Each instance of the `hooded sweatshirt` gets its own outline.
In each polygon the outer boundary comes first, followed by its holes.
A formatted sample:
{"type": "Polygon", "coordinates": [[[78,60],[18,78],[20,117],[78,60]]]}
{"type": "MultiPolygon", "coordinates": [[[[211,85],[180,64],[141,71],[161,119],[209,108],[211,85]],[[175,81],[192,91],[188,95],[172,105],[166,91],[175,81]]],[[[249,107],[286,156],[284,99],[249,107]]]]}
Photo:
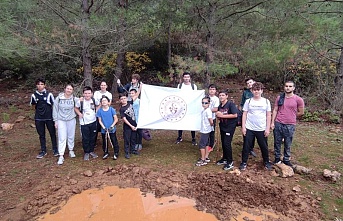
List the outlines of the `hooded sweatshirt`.
{"type": "Polygon", "coordinates": [[[73,95],[69,98],[65,98],[64,93],[60,93],[56,98],[53,107],[53,121],[61,120],[64,121],[68,121],[76,117],[76,114],[74,110],[76,99],[73,95]]]}

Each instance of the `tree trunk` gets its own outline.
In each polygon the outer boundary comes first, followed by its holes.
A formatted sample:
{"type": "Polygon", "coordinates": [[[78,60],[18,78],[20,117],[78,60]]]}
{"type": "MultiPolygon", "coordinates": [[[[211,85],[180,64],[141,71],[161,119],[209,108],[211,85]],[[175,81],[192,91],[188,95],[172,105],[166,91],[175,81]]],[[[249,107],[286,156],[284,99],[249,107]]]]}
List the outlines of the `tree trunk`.
{"type": "Polygon", "coordinates": [[[206,39],[206,44],[207,42],[206,49],[206,66],[204,84],[205,88],[209,86],[211,79],[212,74],[209,68],[212,63],[213,63],[214,59],[214,34],[213,27],[215,27],[215,15],[214,17],[215,10],[215,6],[212,4],[210,4],[209,7],[208,27],[208,33],[206,39]]]}
{"type": "Polygon", "coordinates": [[[93,5],[93,1],[92,0],[90,5],[87,0],[82,0],[82,21],[81,19],[82,25],[82,59],[84,75],[84,85],[92,87],[92,67],[90,49],[90,37],[88,31],[88,26],[90,18],[90,9],[93,5]]]}
{"type": "Polygon", "coordinates": [[[333,104],[334,106],[333,108],[339,111],[339,110],[343,110],[343,102],[342,98],[343,94],[343,47],[341,47],[341,51],[337,66],[337,75],[335,78],[335,91],[336,96],[335,96],[333,104]]]}

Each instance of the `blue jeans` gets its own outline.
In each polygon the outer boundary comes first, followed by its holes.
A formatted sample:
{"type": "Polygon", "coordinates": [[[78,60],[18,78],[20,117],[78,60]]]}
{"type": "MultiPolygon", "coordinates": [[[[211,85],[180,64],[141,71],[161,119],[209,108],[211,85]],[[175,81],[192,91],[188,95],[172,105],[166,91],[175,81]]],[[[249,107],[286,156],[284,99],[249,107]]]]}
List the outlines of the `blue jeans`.
{"type": "Polygon", "coordinates": [[[274,149],[275,159],[280,159],[281,155],[281,151],[282,139],[284,139],[284,156],[283,161],[290,161],[291,151],[291,146],[295,129],[295,125],[288,124],[284,124],[277,122],[275,122],[275,127],[273,131],[274,137],[274,149]]]}

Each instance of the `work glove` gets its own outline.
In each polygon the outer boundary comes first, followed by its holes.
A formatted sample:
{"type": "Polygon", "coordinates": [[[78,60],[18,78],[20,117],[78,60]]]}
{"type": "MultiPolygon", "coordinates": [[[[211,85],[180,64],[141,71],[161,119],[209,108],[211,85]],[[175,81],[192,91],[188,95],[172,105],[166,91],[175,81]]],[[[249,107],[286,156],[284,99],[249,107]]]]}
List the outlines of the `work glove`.
{"type": "Polygon", "coordinates": [[[117,84],[120,85],[121,83],[120,79],[117,79],[117,84]]]}

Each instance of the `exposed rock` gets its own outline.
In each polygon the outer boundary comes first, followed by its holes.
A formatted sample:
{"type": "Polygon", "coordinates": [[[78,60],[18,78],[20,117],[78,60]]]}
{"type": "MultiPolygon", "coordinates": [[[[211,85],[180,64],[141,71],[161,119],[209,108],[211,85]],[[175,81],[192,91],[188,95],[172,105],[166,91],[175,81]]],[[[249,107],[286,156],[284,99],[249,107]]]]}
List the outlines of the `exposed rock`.
{"type": "Polygon", "coordinates": [[[295,176],[294,175],[294,173],[293,168],[282,163],[278,164],[273,165],[278,169],[276,171],[280,176],[284,178],[289,177],[295,176]]]}
{"type": "Polygon", "coordinates": [[[93,175],[93,173],[89,170],[88,170],[84,172],[83,175],[88,177],[92,177],[93,175]]]}
{"type": "Polygon", "coordinates": [[[312,169],[304,167],[299,165],[295,165],[293,168],[295,173],[300,174],[309,174],[312,169]]]}
{"type": "Polygon", "coordinates": [[[18,116],[18,117],[15,122],[16,123],[20,123],[21,122],[26,118],[23,116],[18,116]]]}
{"type": "Polygon", "coordinates": [[[78,181],[74,179],[70,179],[69,182],[71,185],[74,185],[78,183],[78,181]]]}
{"type": "Polygon", "coordinates": [[[331,171],[327,169],[324,169],[323,174],[324,177],[331,180],[331,181],[335,182],[340,179],[341,174],[339,172],[335,171],[331,171]]]}
{"type": "Polygon", "coordinates": [[[7,131],[13,129],[14,124],[6,123],[2,123],[1,126],[2,130],[7,131]]]}
{"type": "Polygon", "coordinates": [[[294,186],[292,190],[296,192],[300,192],[301,190],[299,185],[295,186],[294,186]]]}

